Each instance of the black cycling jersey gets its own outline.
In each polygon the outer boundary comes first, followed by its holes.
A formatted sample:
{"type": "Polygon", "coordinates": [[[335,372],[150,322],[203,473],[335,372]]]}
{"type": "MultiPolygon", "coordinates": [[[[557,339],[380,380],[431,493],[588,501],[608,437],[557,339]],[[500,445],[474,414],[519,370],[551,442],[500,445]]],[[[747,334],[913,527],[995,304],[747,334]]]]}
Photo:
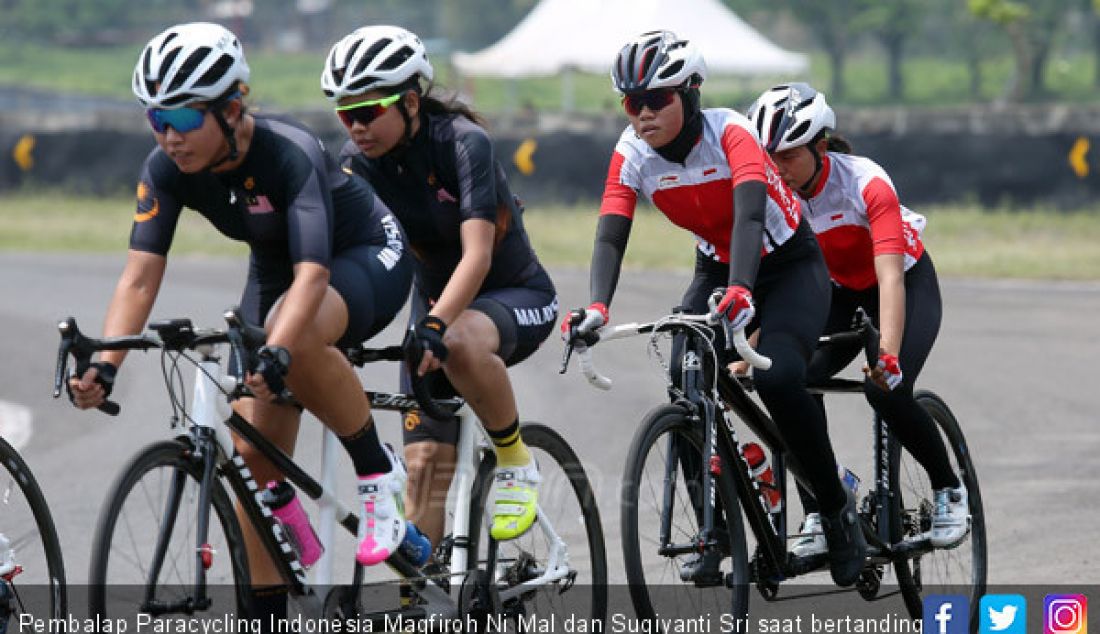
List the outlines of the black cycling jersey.
{"type": "Polygon", "coordinates": [[[227,237],[248,243],[252,250],[253,266],[269,272],[288,274],[295,263],[306,261],[329,266],[334,255],[355,246],[391,244],[400,256],[400,232],[365,183],[341,170],[310,131],[293,121],[255,116],[255,131],[246,156],[240,167],[225,173],[202,172],[188,175],[180,171],[159,146],[145,160],[139,185],[138,207],[130,239],[131,249],[167,255],[182,206],[197,210],[227,237]]]}
{"type": "Polygon", "coordinates": [[[376,159],[367,158],[351,140],[341,151],[341,163],[370,182],[380,197],[402,223],[420,266],[422,290],[433,299],[438,298],[462,256],[460,225],[465,220],[476,218],[495,223],[496,232],[492,263],[481,290],[522,286],[542,271],[522,224],[520,208],[510,191],[503,168],[495,158],[491,139],[480,126],[461,115],[422,115],[420,128],[409,144],[376,159]]]}
{"type": "Polygon", "coordinates": [[[390,322],[405,300],[411,280],[411,269],[400,225],[364,180],[343,171],[312,133],[295,121],[256,116],[253,137],[242,164],[230,172],[184,174],[159,147],[146,158],[138,188],[138,203],[129,248],[166,256],[183,206],[197,210],[227,237],[248,243],[252,251],[248,277],[241,307],[247,320],[261,324],[271,307],[293,282],[293,266],[301,261],[323,265],[330,270],[329,284],[343,297],[349,312],[348,326],[339,344],[345,346],[360,343],[390,322]]]}

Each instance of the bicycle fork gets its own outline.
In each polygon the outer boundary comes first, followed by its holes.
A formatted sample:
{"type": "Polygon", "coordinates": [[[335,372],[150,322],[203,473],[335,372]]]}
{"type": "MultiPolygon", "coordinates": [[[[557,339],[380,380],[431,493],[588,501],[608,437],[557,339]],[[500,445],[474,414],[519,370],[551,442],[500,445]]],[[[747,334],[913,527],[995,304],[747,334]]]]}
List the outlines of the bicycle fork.
{"type": "Polygon", "coordinates": [[[210,489],[216,457],[212,439],[213,429],[197,427],[192,430],[193,450],[191,458],[202,460],[202,477],[199,488],[199,505],[196,520],[195,576],[194,580],[195,596],[170,604],[156,600],[155,592],[178,516],[188,476],[186,469],[177,469],[173,474],[158,532],[152,560],[145,584],[145,598],[141,609],[153,615],[204,610],[210,607],[210,600],[206,593],[205,573],[212,561],[213,553],[208,543],[208,531],[211,493],[210,489]]]}

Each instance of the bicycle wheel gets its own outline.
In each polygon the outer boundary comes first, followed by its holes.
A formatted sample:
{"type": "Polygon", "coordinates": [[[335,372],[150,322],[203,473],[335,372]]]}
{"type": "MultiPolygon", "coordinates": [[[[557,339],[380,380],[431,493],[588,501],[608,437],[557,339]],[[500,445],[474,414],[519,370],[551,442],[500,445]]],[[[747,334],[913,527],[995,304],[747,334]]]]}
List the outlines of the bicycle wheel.
{"type": "MultiPolygon", "coordinates": [[[[538,466],[541,479],[539,487],[539,517],[532,528],[516,539],[498,543],[488,539],[488,529],[483,525],[471,527],[471,538],[481,534],[483,546],[475,545],[479,552],[479,563],[484,564],[488,558],[488,548],[495,548],[496,565],[493,579],[497,598],[502,598],[501,608],[505,614],[539,618],[555,614],[572,615],[586,619],[601,631],[607,614],[608,592],[606,553],[601,521],[592,487],[582,466],[574,451],[555,430],[537,423],[521,423],[521,435],[538,466]],[[568,573],[564,578],[530,586],[531,590],[508,600],[508,589],[567,567],[568,573]]],[[[488,520],[484,508],[492,483],[492,472],[483,469],[474,489],[474,497],[478,512],[471,514],[471,523],[482,523],[488,520]]]]}
{"type": "Polygon", "coordinates": [[[31,614],[38,618],[62,618],[67,615],[66,587],[62,553],[54,523],[45,499],[27,464],[10,444],[0,437],[0,545],[0,632],[8,621],[17,623],[20,614],[31,614]]]}
{"type": "Polygon", "coordinates": [[[197,581],[200,577],[197,532],[202,462],[192,451],[188,440],[156,442],[138,453],[123,470],[110,489],[95,531],[89,576],[89,606],[91,614],[107,617],[131,616],[139,612],[157,615],[207,611],[211,614],[250,614],[248,592],[250,580],[240,527],[231,502],[220,480],[215,478],[210,487],[210,499],[214,512],[209,515],[208,539],[210,558],[204,574],[207,595],[213,603],[206,607],[195,604],[197,581]]]}
{"type": "MultiPolygon", "coordinates": [[[[923,555],[894,564],[898,583],[911,616],[919,619],[922,613],[922,592],[961,594],[970,597],[970,623],[975,629],[979,621],[979,602],[985,590],[987,570],[987,545],[982,500],[977,477],[968,446],[957,421],[943,400],[930,391],[918,390],[914,398],[931,415],[946,445],[952,464],[968,491],[971,520],[971,533],[963,543],[953,549],[937,549],[923,555]]],[[[891,489],[898,503],[891,532],[895,541],[930,531],[933,508],[933,492],[925,469],[905,450],[896,446],[891,452],[889,473],[891,489]]]]}
{"type": "Polygon", "coordinates": [[[721,568],[723,576],[732,572],[732,593],[725,583],[704,588],[681,580],[682,567],[698,554],[669,555],[657,552],[664,547],[660,536],[662,520],[670,521],[669,541],[678,545],[697,543],[701,527],[701,463],[703,431],[699,423],[690,419],[683,407],[664,404],[649,412],[640,424],[629,449],[623,481],[621,524],[623,555],[631,598],[638,617],[645,620],[676,615],[691,616],[730,613],[736,620],[747,617],[749,578],[745,535],[734,485],[727,469],[714,480],[719,502],[715,509],[714,524],[723,542],[721,568]]]}

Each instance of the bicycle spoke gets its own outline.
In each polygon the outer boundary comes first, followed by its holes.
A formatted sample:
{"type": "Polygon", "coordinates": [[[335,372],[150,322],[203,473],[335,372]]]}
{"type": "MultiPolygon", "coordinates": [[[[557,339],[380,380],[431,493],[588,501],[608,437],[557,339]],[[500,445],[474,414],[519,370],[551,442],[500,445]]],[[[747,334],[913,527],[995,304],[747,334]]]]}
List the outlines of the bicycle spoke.
{"type": "MultiPolygon", "coordinates": [[[[175,604],[194,597],[194,586],[199,564],[195,551],[199,495],[198,474],[189,463],[183,461],[180,444],[169,442],[155,444],[137,456],[111,494],[104,512],[107,516],[97,532],[90,581],[93,586],[93,604],[97,610],[120,614],[135,611],[148,597],[162,604],[175,604]],[[166,507],[172,498],[169,491],[178,486],[181,474],[183,488],[175,498],[179,507],[169,513],[166,507]],[[161,525],[173,517],[177,518],[171,530],[161,525]],[[158,548],[162,548],[159,564],[155,562],[158,548]]],[[[212,500],[215,512],[211,513],[209,541],[215,552],[226,556],[215,556],[212,567],[204,574],[210,590],[232,592],[240,576],[248,573],[237,567],[225,533],[225,521],[236,521],[231,505],[222,488],[217,488],[212,500]]],[[[236,610],[224,602],[215,602],[216,610],[236,610]]]]}

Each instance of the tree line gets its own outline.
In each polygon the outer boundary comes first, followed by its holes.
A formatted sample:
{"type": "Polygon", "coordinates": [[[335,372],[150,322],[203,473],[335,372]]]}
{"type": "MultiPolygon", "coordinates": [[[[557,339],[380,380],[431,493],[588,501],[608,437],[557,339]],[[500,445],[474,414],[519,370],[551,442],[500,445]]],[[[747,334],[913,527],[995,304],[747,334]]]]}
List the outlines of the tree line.
{"type": "MultiPolygon", "coordinates": [[[[1011,55],[1015,70],[1002,98],[1013,101],[1041,99],[1047,94],[1046,73],[1053,52],[1061,45],[1092,52],[1093,85],[1100,89],[1100,0],[720,0],[752,24],[790,49],[808,52],[817,49],[825,52],[831,71],[830,97],[842,102],[846,93],[844,66],[854,54],[871,50],[881,50],[890,100],[904,101],[906,77],[901,68],[909,55],[920,54],[965,60],[968,72],[967,90],[977,99],[983,80],[983,62],[997,56],[1011,55]]],[[[479,49],[501,38],[537,4],[538,0],[231,0],[0,0],[0,41],[13,45],[33,43],[76,47],[139,43],[169,23],[214,16],[241,35],[247,45],[322,50],[354,24],[389,23],[404,25],[432,41],[430,48],[436,53],[479,49]],[[241,14],[240,9],[251,6],[251,13],[241,14]]],[[[569,33],[561,34],[567,45],[569,33]]]]}
{"type": "Polygon", "coordinates": [[[1093,62],[1092,86],[1100,88],[1100,0],[725,0],[732,9],[774,26],[779,19],[793,20],[828,57],[832,73],[831,94],[841,101],[846,93],[843,68],[854,51],[876,44],[884,54],[890,99],[903,100],[906,80],[901,67],[907,56],[917,52],[965,60],[969,77],[967,89],[977,99],[982,84],[983,62],[1010,50],[1015,71],[1002,96],[1009,101],[1034,100],[1048,95],[1046,76],[1052,53],[1059,44],[1091,51],[1093,62]]]}

